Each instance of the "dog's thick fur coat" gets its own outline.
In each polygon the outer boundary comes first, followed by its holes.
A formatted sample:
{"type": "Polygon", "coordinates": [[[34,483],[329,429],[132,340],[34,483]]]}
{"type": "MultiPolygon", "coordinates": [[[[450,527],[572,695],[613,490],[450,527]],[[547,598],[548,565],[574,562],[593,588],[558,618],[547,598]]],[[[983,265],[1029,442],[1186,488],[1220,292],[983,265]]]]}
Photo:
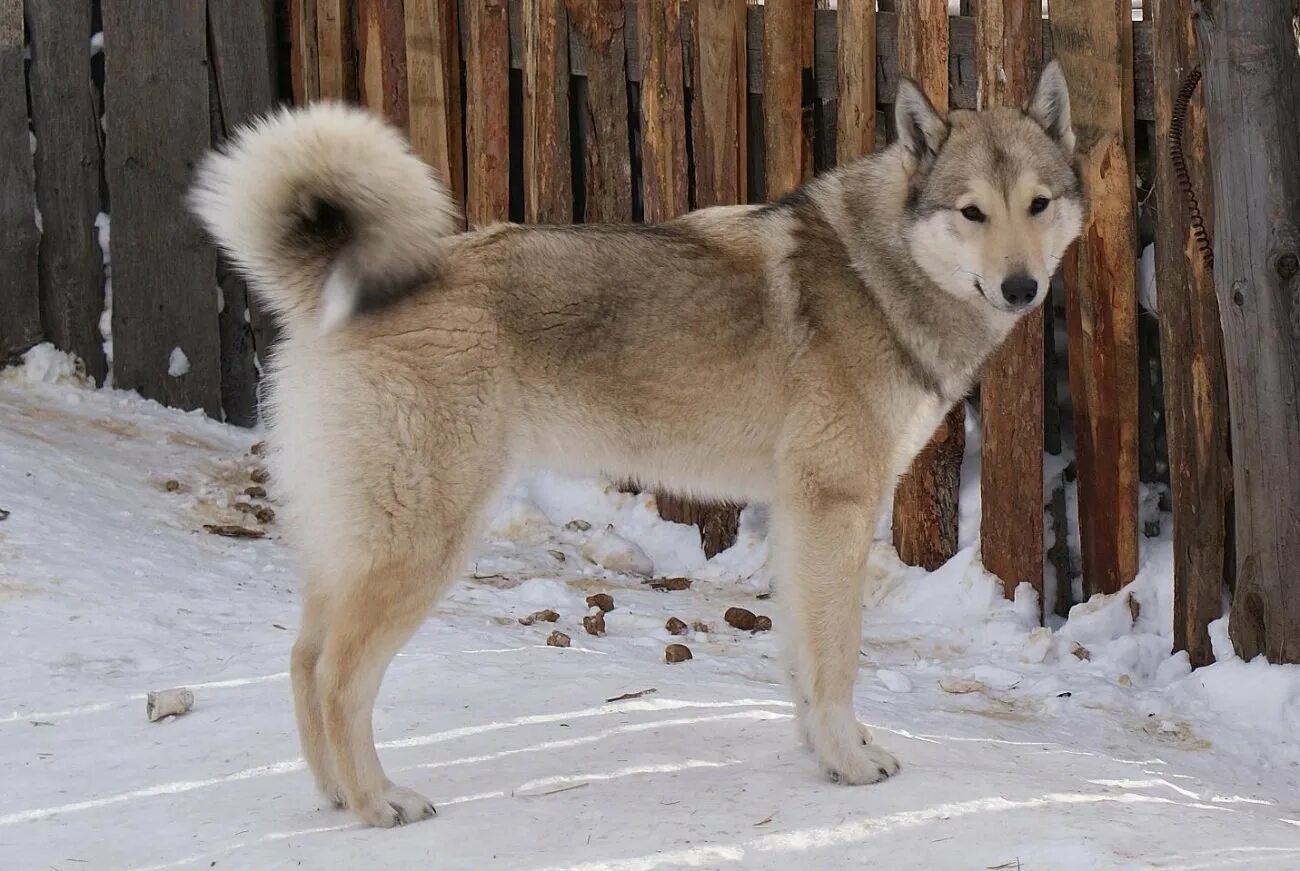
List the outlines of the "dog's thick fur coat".
{"type": "Polygon", "coordinates": [[[983,363],[1021,316],[1040,300],[1083,215],[1064,79],[1052,64],[1027,108],[938,114],[911,82],[901,85],[897,105],[898,144],[810,182],[777,204],[704,209],[656,226],[492,227],[457,236],[448,193],[391,128],[359,111],[327,105],[280,113],[253,126],[202,165],[193,195],[194,209],[285,327],[274,356],[270,412],[273,477],[285,499],[287,528],[301,555],[306,603],[291,670],[305,756],[323,792],[371,824],[389,826],[432,814],[428,800],[387,780],[375,751],[370,716],[387,665],[460,570],[493,496],[512,469],[531,466],[625,477],[688,494],[770,502],[775,565],[799,726],[824,769],[842,783],[870,783],[892,775],[899,765],[855,718],[853,700],[868,549],[881,503],[949,407],[967,394],[983,363]]]}

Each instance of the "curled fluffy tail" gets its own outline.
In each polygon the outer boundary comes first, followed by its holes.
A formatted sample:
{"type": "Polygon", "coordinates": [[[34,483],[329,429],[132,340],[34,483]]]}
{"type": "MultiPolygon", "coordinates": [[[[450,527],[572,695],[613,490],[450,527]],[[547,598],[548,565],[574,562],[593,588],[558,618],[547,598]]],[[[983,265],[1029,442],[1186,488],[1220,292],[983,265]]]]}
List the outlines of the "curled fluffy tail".
{"type": "Polygon", "coordinates": [[[317,104],[307,108],[283,110],[242,129],[220,152],[213,152],[201,163],[190,196],[190,205],[223,250],[251,280],[255,291],[291,326],[315,322],[325,331],[339,327],[357,312],[383,305],[428,282],[438,271],[443,254],[440,239],[456,231],[457,215],[447,190],[393,128],[369,112],[336,104],[317,104]]]}

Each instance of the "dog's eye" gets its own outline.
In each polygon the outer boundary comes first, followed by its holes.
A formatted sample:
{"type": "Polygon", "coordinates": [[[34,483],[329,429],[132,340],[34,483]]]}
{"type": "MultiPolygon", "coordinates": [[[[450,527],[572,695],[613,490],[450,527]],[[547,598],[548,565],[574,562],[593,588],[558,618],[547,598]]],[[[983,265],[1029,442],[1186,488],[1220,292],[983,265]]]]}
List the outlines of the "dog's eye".
{"type": "Polygon", "coordinates": [[[982,223],[986,218],[985,214],[976,206],[970,205],[959,210],[963,217],[972,222],[982,223]]]}
{"type": "Polygon", "coordinates": [[[1048,198],[1039,196],[1033,199],[1030,205],[1030,215],[1038,215],[1045,211],[1050,203],[1048,198]]]}

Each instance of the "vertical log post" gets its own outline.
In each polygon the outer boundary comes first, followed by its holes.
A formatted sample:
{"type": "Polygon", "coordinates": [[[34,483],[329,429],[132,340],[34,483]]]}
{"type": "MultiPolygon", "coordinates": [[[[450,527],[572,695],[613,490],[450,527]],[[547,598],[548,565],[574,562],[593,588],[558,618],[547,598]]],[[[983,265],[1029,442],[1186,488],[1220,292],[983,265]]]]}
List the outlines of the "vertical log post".
{"type": "Polygon", "coordinates": [[[1295,5],[1271,0],[1196,2],[1198,46],[1203,70],[1214,193],[1214,281],[1220,307],[1231,408],[1235,516],[1236,582],[1229,630],[1236,653],[1246,660],[1262,653],[1272,662],[1300,663],[1300,336],[1300,112],[1300,58],[1297,54],[1295,5]]]}
{"type": "Polygon", "coordinates": [[[523,168],[525,217],[530,222],[567,224],[573,220],[573,200],[571,182],[568,86],[569,72],[567,22],[562,0],[521,0],[523,60],[523,168]]]}
{"type": "Polygon", "coordinates": [[[509,103],[509,47],[507,0],[483,0],[465,4],[465,20],[466,138],[468,159],[466,215],[471,228],[509,220],[510,146],[509,103]]]}
{"type": "Polygon", "coordinates": [[[805,168],[802,100],[804,57],[805,6],[811,7],[809,0],[773,0],[764,5],[762,21],[762,47],[763,117],[766,193],[768,201],[774,201],[794,190],[804,179],[805,168]]]}
{"type": "Polygon", "coordinates": [[[632,186],[628,116],[628,87],[626,77],[626,25],[628,12],[624,0],[567,0],[571,40],[580,42],[585,50],[587,74],[583,83],[585,134],[584,140],[585,220],[590,223],[623,223],[632,220],[632,186]]]}
{"type": "MultiPolygon", "coordinates": [[[[931,442],[923,449],[897,487],[894,499],[893,542],[903,562],[932,570],[937,569],[956,553],[958,536],[957,523],[961,464],[965,446],[965,408],[963,402],[955,405],[942,422],[931,442]]],[[[947,0],[918,0],[901,5],[898,14],[899,72],[915,80],[941,113],[948,109],[949,42],[947,0]]]]}
{"type": "MultiPolygon", "coordinates": [[[[358,39],[360,54],[360,96],[363,104],[381,114],[396,126],[404,130],[408,128],[409,103],[407,93],[405,21],[402,0],[360,0],[358,7],[358,39]]],[[[412,9],[419,5],[413,0],[412,9]]]]}
{"type": "Polygon", "coordinates": [[[0,363],[32,346],[42,338],[39,297],[38,264],[39,233],[36,227],[32,196],[34,184],[27,117],[26,84],[24,74],[24,34],[23,3],[19,0],[0,0],[0,363]]]}
{"type": "Polygon", "coordinates": [[[1133,56],[1130,0],[1074,0],[1053,8],[1050,20],[1055,55],[1062,64],[1070,86],[1073,122],[1078,139],[1080,171],[1091,200],[1091,214],[1074,254],[1074,280],[1066,281],[1071,390],[1077,433],[1080,531],[1085,595],[1116,592],[1135,577],[1137,566],[1138,514],[1138,383],[1135,202],[1133,160],[1133,56]]]}
{"type": "Polygon", "coordinates": [[[1159,321],[1173,513],[1174,565],[1174,650],[1186,650],[1194,668],[1214,661],[1206,626],[1221,615],[1224,583],[1228,571],[1226,537],[1230,516],[1231,467],[1228,452],[1228,393],[1218,305],[1211,266],[1194,229],[1183,185],[1189,185],[1207,222],[1211,220],[1212,179],[1207,148],[1202,87],[1180,106],[1178,94],[1197,62],[1191,0],[1161,0],[1154,10],[1154,62],[1156,118],[1156,189],[1160,195],[1155,256],[1159,288],[1159,321]],[[1180,154],[1185,171],[1179,172],[1174,153],[1180,154]],[[1181,120],[1181,138],[1176,135],[1174,120],[1181,120]]]}
{"type": "MultiPolygon", "coordinates": [[[[985,367],[980,393],[983,434],[981,461],[981,558],[986,569],[1002,580],[1005,595],[1010,599],[1020,583],[1030,583],[1043,607],[1044,515],[1042,460],[1044,441],[1043,387],[1044,321],[1042,307],[1023,319],[985,367]]],[[[1041,31],[1040,0],[981,0],[976,17],[977,103],[980,107],[1007,106],[1019,108],[1027,104],[1039,66],[1041,31]]]]}
{"type": "Polygon", "coordinates": [[[840,0],[838,9],[837,48],[838,71],[837,88],[837,129],[836,133],[837,161],[842,164],[874,151],[876,139],[876,13],[874,0],[840,0]]]}
{"type": "MultiPolygon", "coordinates": [[[[408,128],[413,150],[434,168],[458,204],[465,203],[466,183],[462,131],[460,43],[457,0],[405,0],[404,8],[399,0],[393,13],[402,23],[403,31],[393,34],[404,39],[405,70],[402,77],[409,113],[401,119],[408,128]]],[[[499,107],[474,107],[474,111],[507,112],[505,101],[499,107]]],[[[483,5],[487,0],[477,0],[473,5],[483,5]]],[[[475,10],[476,14],[488,14],[483,10],[475,10]]]]}

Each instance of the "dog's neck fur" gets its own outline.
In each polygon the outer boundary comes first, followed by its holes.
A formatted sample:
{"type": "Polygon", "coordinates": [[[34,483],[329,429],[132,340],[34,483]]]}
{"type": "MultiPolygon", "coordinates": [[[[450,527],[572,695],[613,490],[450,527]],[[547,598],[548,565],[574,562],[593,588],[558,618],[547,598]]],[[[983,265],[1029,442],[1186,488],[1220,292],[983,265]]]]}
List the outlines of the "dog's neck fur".
{"type": "Polygon", "coordinates": [[[901,343],[939,379],[944,398],[955,401],[965,395],[978,379],[981,368],[1016,321],[988,306],[955,298],[930,280],[912,255],[904,235],[908,223],[907,200],[912,179],[907,172],[901,147],[896,145],[876,154],[867,156],[808,183],[806,191],[840,239],[861,282],[875,298],[901,343]]]}

